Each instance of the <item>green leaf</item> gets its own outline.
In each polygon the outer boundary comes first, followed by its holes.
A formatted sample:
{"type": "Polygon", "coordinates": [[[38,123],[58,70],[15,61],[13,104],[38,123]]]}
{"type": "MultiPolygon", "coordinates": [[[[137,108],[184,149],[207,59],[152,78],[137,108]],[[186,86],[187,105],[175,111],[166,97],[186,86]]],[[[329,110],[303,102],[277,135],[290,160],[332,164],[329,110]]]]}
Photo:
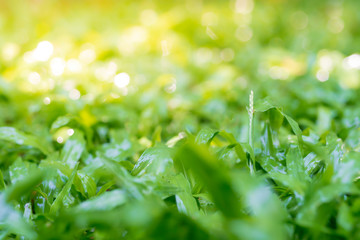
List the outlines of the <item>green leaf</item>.
{"type": "Polygon", "coordinates": [[[323,132],[327,130],[331,127],[332,113],[331,109],[324,107],[319,107],[318,112],[316,124],[319,131],[319,132],[323,132]]]}
{"type": "Polygon", "coordinates": [[[359,195],[360,191],[350,184],[334,183],[335,184],[328,185],[315,189],[308,190],[313,192],[308,196],[310,196],[305,202],[303,207],[299,211],[296,220],[300,225],[307,226],[315,227],[317,226],[316,222],[316,218],[319,208],[322,204],[327,203],[344,194],[349,194],[351,193],[359,195]]]}
{"type": "Polygon", "coordinates": [[[286,174],[286,170],[285,166],[281,164],[278,160],[270,156],[260,156],[262,157],[258,157],[258,161],[263,169],[271,175],[277,173],[286,174]]]}
{"type": "MultiPolygon", "coordinates": [[[[81,185],[83,186],[84,190],[87,195],[88,198],[90,198],[96,195],[96,184],[94,180],[89,176],[83,173],[79,172],[78,171],[77,175],[81,181],[81,185]]],[[[76,184],[75,180],[74,183],[75,184],[76,184]]]]}
{"type": "Polygon", "coordinates": [[[158,175],[167,173],[169,170],[173,165],[173,161],[170,155],[170,150],[166,147],[153,147],[145,150],[136,163],[132,171],[132,175],[141,175],[149,173],[151,174],[158,175]]]}
{"type": "Polygon", "coordinates": [[[199,144],[209,144],[212,140],[219,132],[211,129],[209,128],[203,128],[205,129],[201,129],[197,135],[195,141],[199,144]]]}
{"type": "Polygon", "coordinates": [[[296,146],[290,146],[290,147],[286,156],[286,159],[287,171],[289,175],[300,181],[308,181],[310,180],[306,172],[304,164],[304,161],[301,155],[299,148],[296,146]]]}
{"type": "Polygon", "coordinates": [[[228,140],[231,145],[234,145],[235,151],[240,160],[244,162],[247,162],[247,159],[246,154],[243,148],[242,144],[238,143],[235,138],[232,134],[225,131],[220,131],[219,134],[220,135],[224,137],[228,140]]]}
{"type": "Polygon", "coordinates": [[[1,169],[0,171],[0,190],[7,188],[6,187],[3,176],[1,169]]]}
{"type": "Polygon", "coordinates": [[[0,127],[0,139],[3,140],[9,141],[20,145],[26,145],[31,146],[38,149],[44,153],[45,155],[49,154],[52,150],[48,145],[46,142],[41,139],[31,135],[27,134],[16,129],[11,127],[0,127]]]}
{"type": "Polygon", "coordinates": [[[199,177],[199,179],[204,185],[209,192],[219,210],[228,218],[233,218],[241,216],[240,209],[240,203],[233,189],[229,178],[226,172],[221,167],[214,156],[210,154],[206,147],[202,145],[196,145],[190,142],[183,146],[177,151],[176,156],[177,161],[183,163],[185,167],[191,169],[191,171],[199,177]]]}
{"type": "Polygon", "coordinates": [[[108,170],[116,177],[117,183],[121,186],[123,186],[126,191],[132,196],[136,199],[143,199],[143,193],[139,190],[139,185],[135,184],[134,179],[133,181],[133,176],[128,173],[122,166],[115,162],[108,159],[103,156],[102,160],[108,170]]]}
{"type": "Polygon", "coordinates": [[[20,180],[21,180],[27,176],[28,170],[25,164],[24,163],[21,158],[17,158],[17,160],[10,166],[9,171],[10,179],[13,184],[20,180]]]}
{"type": "Polygon", "coordinates": [[[108,190],[108,189],[114,185],[115,185],[116,182],[115,181],[111,181],[107,183],[102,186],[96,195],[98,196],[102,194],[108,190]]]}
{"type": "MultiPolygon", "coordinates": [[[[53,169],[60,172],[70,178],[70,177],[72,173],[72,169],[65,163],[60,162],[56,161],[44,160],[43,162],[42,160],[39,166],[44,169],[48,168],[53,169]]],[[[77,191],[78,191],[85,197],[86,195],[83,183],[81,179],[79,177],[77,173],[74,178],[74,185],[77,191]]]]}
{"type": "Polygon", "coordinates": [[[354,219],[352,215],[350,207],[345,203],[343,201],[340,205],[337,217],[337,222],[340,226],[343,229],[348,232],[349,232],[352,230],[354,223],[354,219]]]}
{"type": "Polygon", "coordinates": [[[276,158],[276,156],[275,147],[273,143],[272,134],[271,130],[270,125],[269,123],[265,123],[265,126],[264,133],[262,136],[262,141],[264,144],[264,152],[265,154],[273,157],[276,158]]]}
{"type": "Polygon", "coordinates": [[[174,180],[176,184],[182,191],[176,194],[176,204],[179,212],[186,214],[190,216],[196,216],[196,215],[199,211],[197,203],[194,197],[192,196],[191,187],[189,183],[186,179],[182,173],[180,173],[174,177],[174,180]]]}
{"type": "Polygon", "coordinates": [[[351,183],[355,178],[360,176],[360,160],[359,162],[360,157],[360,153],[358,152],[349,152],[343,159],[340,163],[338,171],[334,174],[333,179],[334,182],[349,183],[351,183]]]}
{"type": "Polygon", "coordinates": [[[74,168],[69,179],[53,203],[50,209],[50,214],[55,216],[63,205],[64,198],[69,194],[70,190],[72,185],[77,171],[78,165],[78,163],[77,163],[74,168]]]}
{"type": "Polygon", "coordinates": [[[302,152],[303,148],[303,145],[302,132],[297,122],[289,116],[282,111],[278,106],[271,103],[269,99],[262,99],[256,103],[254,109],[258,112],[265,112],[271,109],[275,109],[285,117],[291,127],[293,131],[297,137],[299,146],[302,152]]]}
{"type": "Polygon", "coordinates": [[[298,142],[300,149],[303,149],[303,145],[302,132],[297,122],[289,116],[283,113],[284,116],[290,125],[293,131],[296,135],[298,140],[298,142]]]}
{"type": "Polygon", "coordinates": [[[20,199],[20,197],[31,192],[37,185],[41,183],[41,182],[45,176],[45,172],[37,170],[34,170],[28,173],[20,180],[9,186],[5,191],[6,195],[5,194],[6,198],[7,201],[11,201],[20,199]]]}
{"type": "Polygon", "coordinates": [[[59,128],[64,126],[68,124],[68,123],[74,119],[73,117],[69,116],[61,116],[59,117],[52,123],[50,131],[52,131],[59,128]]]}
{"type": "Polygon", "coordinates": [[[66,142],[61,152],[60,158],[62,162],[66,163],[70,168],[74,168],[74,167],[80,158],[82,154],[85,149],[85,141],[83,135],[80,131],[76,130],[75,131],[74,135],[69,138],[66,142]]]}
{"type": "Polygon", "coordinates": [[[264,180],[264,178],[251,176],[249,173],[240,171],[233,174],[233,180],[237,193],[242,196],[241,200],[244,207],[248,213],[245,218],[239,218],[230,222],[230,229],[238,238],[253,239],[286,239],[286,231],[283,225],[287,217],[287,212],[279,198],[273,192],[269,186],[264,180]]]}
{"type": "MultiPolygon", "coordinates": [[[[265,112],[273,108],[277,109],[280,106],[273,104],[275,103],[271,103],[271,100],[267,98],[266,98],[255,102],[254,109],[257,112],[265,112]]],[[[280,112],[281,114],[281,111],[280,112]]]]}
{"type": "Polygon", "coordinates": [[[90,211],[98,210],[96,211],[103,210],[110,210],[123,204],[127,202],[128,198],[126,194],[123,190],[117,190],[119,189],[107,192],[105,192],[95,198],[85,201],[81,203],[77,206],[75,208],[76,211],[87,211],[92,210],[90,211]]]}
{"type": "Polygon", "coordinates": [[[152,136],[152,145],[150,146],[155,146],[156,143],[161,142],[161,134],[162,130],[161,126],[157,126],[152,136]]]}
{"type": "Polygon", "coordinates": [[[276,131],[279,131],[280,128],[283,123],[284,118],[283,114],[276,109],[270,109],[269,112],[269,117],[271,128],[272,129],[276,131]]]}

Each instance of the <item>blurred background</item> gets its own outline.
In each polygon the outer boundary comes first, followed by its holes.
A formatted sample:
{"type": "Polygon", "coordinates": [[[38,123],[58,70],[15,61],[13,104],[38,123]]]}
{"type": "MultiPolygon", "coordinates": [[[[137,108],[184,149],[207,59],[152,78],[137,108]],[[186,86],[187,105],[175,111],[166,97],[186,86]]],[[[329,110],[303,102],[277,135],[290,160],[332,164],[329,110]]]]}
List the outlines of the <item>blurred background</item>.
{"type": "MultiPolygon", "coordinates": [[[[280,103],[292,117],[299,121],[302,128],[310,126],[320,131],[348,123],[335,123],[330,120],[343,115],[356,115],[355,106],[358,99],[360,60],[359,50],[360,34],[360,1],[324,0],[320,1],[302,0],[245,0],[227,1],[219,0],[147,1],[105,0],[100,1],[44,0],[0,0],[0,124],[19,128],[24,131],[38,130],[37,135],[48,137],[47,129],[57,117],[65,115],[73,117],[86,128],[90,128],[98,142],[112,128],[122,128],[133,136],[150,138],[157,127],[161,126],[163,138],[168,139],[184,131],[195,133],[202,125],[234,132],[239,139],[246,135],[247,112],[246,107],[250,90],[254,91],[255,99],[269,96],[280,103]],[[316,121],[323,118],[322,125],[315,126],[304,118],[316,121]]],[[[57,144],[63,144],[72,132],[61,129],[52,133],[51,139],[57,144]]]]}

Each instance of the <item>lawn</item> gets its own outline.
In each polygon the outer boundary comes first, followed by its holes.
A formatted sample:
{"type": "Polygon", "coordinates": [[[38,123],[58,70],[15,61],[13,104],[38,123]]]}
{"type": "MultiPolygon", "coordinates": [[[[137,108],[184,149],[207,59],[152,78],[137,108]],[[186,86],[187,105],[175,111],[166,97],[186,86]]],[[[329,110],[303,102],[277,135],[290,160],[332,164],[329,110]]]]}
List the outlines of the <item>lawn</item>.
{"type": "Polygon", "coordinates": [[[360,30],[360,0],[291,0],[187,0],[183,1],[141,0],[64,1],[48,0],[0,0],[0,239],[222,239],[266,240],[307,239],[360,239],[360,30]]]}

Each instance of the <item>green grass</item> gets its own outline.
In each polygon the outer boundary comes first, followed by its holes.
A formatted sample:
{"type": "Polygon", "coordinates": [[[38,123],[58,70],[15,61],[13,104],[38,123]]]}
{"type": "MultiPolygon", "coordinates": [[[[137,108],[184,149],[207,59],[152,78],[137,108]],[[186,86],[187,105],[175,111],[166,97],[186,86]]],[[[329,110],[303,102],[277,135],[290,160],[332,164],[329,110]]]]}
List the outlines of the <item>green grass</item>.
{"type": "Polygon", "coordinates": [[[289,1],[275,0],[251,2],[231,1],[111,1],[22,1],[15,0],[3,3],[0,10],[0,239],[238,239],[253,240],[318,239],[360,239],[360,105],[359,96],[360,80],[358,47],[360,19],[356,16],[360,1],[289,1]],[[48,49],[39,55],[49,43],[53,48],[47,60],[48,49]]]}
{"type": "Polygon", "coordinates": [[[158,132],[152,146],[146,149],[130,138],[118,131],[111,136],[110,143],[87,143],[81,130],[77,129],[61,149],[42,148],[46,142],[42,139],[9,127],[0,127],[1,138],[8,147],[2,151],[17,160],[1,171],[1,232],[4,238],[14,238],[19,237],[49,239],[81,238],[170,239],[263,239],[352,238],[358,236],[357,217],[360,191],[357,180],[360,169],[360,154],[352,149],[332,132],[328,131],[320,136],[308,129],[302,131],[296,121],[284,113],[278,105],[274,105],[267,99],[256,101],[251,115],[254,119],[253,125],[254,142],[238,142],[232,133],[222,130],[202,129],[196,136],[188,132],[185,137],[172,141],[173,147],[169,147],[161,140],[158,132]],[[132,157],[139,153],[140,157],[134,161],[132,157]]]}

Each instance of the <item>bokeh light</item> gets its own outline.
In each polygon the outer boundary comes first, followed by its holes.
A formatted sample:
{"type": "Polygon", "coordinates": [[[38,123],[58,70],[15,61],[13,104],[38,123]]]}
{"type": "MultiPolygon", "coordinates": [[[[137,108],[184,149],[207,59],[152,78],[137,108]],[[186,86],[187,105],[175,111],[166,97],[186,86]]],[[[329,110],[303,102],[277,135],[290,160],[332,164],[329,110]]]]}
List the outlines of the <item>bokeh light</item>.
{"type": "Polygon", "coordinates": [[[125,72],[117,74],[114,78],[114,83],[117,87],[122,88],[126,87],[130,82],[130,76],[126,73],[125,72]]]}

